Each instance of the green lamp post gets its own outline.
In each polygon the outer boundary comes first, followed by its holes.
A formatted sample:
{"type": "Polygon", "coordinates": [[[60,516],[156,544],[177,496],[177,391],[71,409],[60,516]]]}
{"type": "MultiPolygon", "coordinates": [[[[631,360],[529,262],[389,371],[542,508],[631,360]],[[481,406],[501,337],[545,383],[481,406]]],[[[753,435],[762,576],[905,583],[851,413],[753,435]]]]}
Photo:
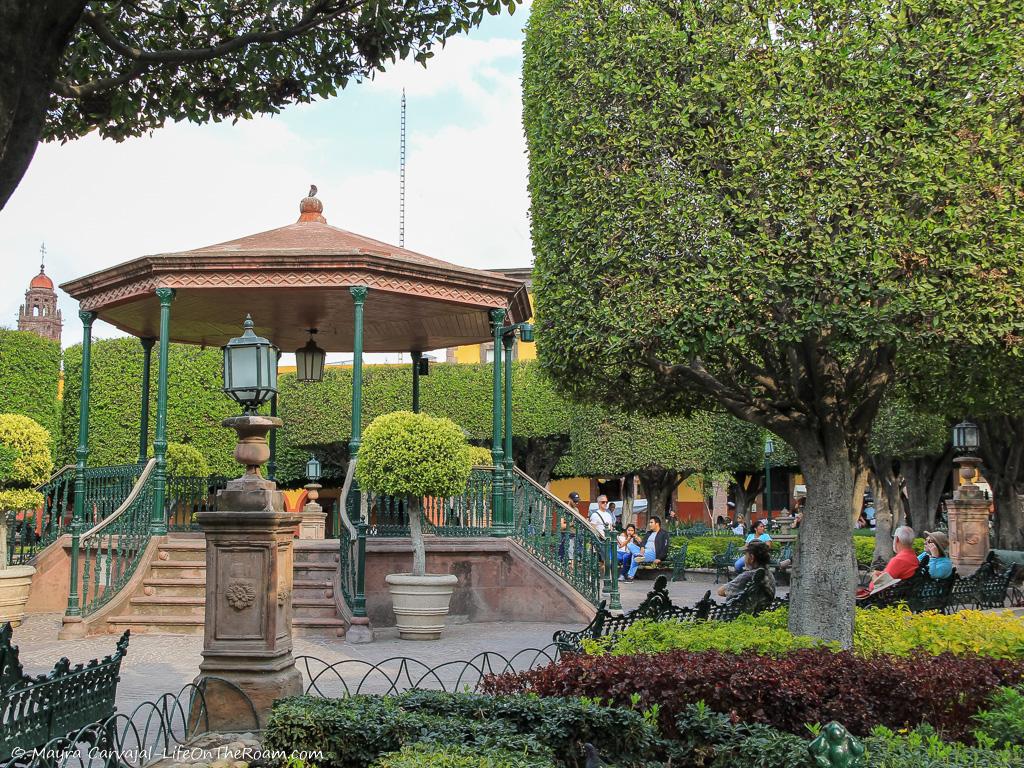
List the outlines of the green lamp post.
{"type": "Polygon", "coordinates": [[[770,436],[766,438],[764,445],[765,497],[764,509],[770,526],[772,505],[771,494],[771,458],[774,452],[774,443],[770,436]]]}

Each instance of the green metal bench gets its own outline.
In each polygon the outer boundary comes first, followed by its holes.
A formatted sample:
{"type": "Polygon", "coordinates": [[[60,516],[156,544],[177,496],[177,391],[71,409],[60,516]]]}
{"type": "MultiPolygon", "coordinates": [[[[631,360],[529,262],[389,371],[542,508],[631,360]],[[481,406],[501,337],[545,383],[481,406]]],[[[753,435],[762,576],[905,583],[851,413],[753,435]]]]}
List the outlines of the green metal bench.
{"type": "Polygon", "coordinates": [[[661,575],[669,577],[671,581],[688,580],[685,570],[688,545],[688,541],[684,540],[681,546],[677,547],[670,555],[669,559],[652,563],[644,563],[639,566],[636,572],[636,578],[643,580],[656,578],[661,575]]]}
{"type": "Polygon", "coordinates": [[[948,612],[953,601],[953,593],[959,579],[955,571],[946,579],[933,579],[929,574],[927,560],[918,567],[913,576],[857,600],[857,606],[861,608],[880,608],[903,604],[915,613],[930,611],[948,612]]]}
{"type": "Polygon", "coordinates": [[[738,557],[738,550],[734,542],[730,542],[727,547],[724,553],[718,555],[714,555],[712,559],[712,564],[715,569],[715,584],[719,583],[720,578],[724,577],[726,581],[729,581],[730,569],[734,567],[735,562],[738,557]]]}
{"type": "Polygon", "coordinates": [[[127,652],[130,631],[125,631],[116,644],[116,651],[102,659],[72,666],[66,657],[59,659],[51,672],[33,677],[25,674],[19,659],[18,647],[12,644],[12,627],[6,622],[0,629],[0,763],[10,760],[16,751],[27,755],[33,750],[42,748],[51,740],[75,734],[90,726],[102,723],[114,714],[116,691],[121,662],[127,652]]]}
{"type": "Polygon", "coordinates": [[[788,579],[792,571],[793,543],[787,543],[782,548],[780,552],[770,560],[769,565],[772,569],[777,582],[781,576],[785,575],[788,579]],[[789,560],[789,565],[784,568],[782,564],[789,560]]]}

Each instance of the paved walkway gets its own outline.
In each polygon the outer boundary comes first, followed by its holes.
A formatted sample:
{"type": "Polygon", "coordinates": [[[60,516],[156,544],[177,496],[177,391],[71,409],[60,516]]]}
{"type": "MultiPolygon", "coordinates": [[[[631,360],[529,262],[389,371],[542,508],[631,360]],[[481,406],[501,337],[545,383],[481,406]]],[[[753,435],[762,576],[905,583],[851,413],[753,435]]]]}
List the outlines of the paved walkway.
{"type": "MultiPolygon", "coordinates": [[[[376,692],[400,677],[408,683],[423,679],[443,680],[446,685],[474,684],[481,671],[501,671],[502,658],[477,658],[472,666],[448,663],[458,661],[467,662],[488,651],[513,660],[516,669],[538,662],[536,654],[515,654],[526,649],[542,649],[550,647],[552,634],[565,625],[544,623],[451,623],[443,640],[434,642],[402,641],[394,628],[379,629],[374,643],[355,645],[338,638],[316,637],[294,638],[295,657],[314,657],[299,664],[308,681],[313,676],[324,695],[339,694],[346,687],[376,692]],[[448,665],[434,677],[423,678],[428,669],[444,664],[448,665]],[[324,672],[325,664],[345,663],[331,671],[324,672]],[[403,657],[416,662],[400,662],[403,657]]],[[[122,667],[117,704],[123,713],[146,701],[153,701],[166,692],[177,693],[198,675],[202,646],[202,636],[139,634],[133,635],[122,667]]],[[[74,664],[112,653],[117,638],[113,635],[70,641],[56,640],[61,618],[57,614],[31,616],[14,631],[14,642],[21,648],[21,660],[28,674],[48,672],[59,657],[67,656],[74,664]]],[[[690,580],[671,583],[669,588],[674,604],[694,605],[708,589],[717,590],[710,577],[695,573],[690,580]]],[[[653,587],[653,581],[619,582],[623,610],[635,609],[653,587]]],[[[780,586],[779,594],[788,591],[780,586]]]]}

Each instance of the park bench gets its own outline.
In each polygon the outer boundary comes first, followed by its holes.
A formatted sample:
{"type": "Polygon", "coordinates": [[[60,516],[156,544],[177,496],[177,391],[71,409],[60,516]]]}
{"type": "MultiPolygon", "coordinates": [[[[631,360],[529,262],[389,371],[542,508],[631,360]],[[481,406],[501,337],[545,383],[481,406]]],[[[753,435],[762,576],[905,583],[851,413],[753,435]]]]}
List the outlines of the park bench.
{"type": "Polygon", "coordinates": [[[735,562],[738,557],[738,549],[735,542],[730,542],[725,551],[721,554],[712,556],[712,565],[715,569],[715,584],[719,583],[720,578],[724,577],[726,581],[729,581],[730,571],[734,566],[735,562]]]}
{"type": "MultiPolygon", "coordinates": [[[[118,641],[114,653],[98,660],[72,666],[66,657],[59,659],[51,672],[33,677],[25,674],[19,659],[18,647],[12,644],[12,627],[7,623],[0,627],[0,728],[0,763],[10,760],[16,751],[28,755],[35,749],[42,749],[53,739],[73,736],[88,727],[102,723],[114,714],[116,690],[121,663],[128,650],[129,631],[125,631],[118,641]]],[[[107,736],[103,732],[87,734],[95,742],[107,736]]]]}
{"type": "Polygon", "coordinates": [[[995,552],[990,552],[985,562],[969,577],[959,578],[953,586],[948,606],[950,610],[959,610],[967,608],[988,609],[1004,607],[1010,587],[1020,570],[1020,565],[1014,564],[1004,567],[995,552]]]}
{"type": "Polygon", "coordinates": [[[935,611],[947,612],[951,603],[954,589],[958,580],[955,568],[951,576],[944,579],[933,579],[929,574],[927,561],[924,561],[910,578],[902,580],[892,585],[857,600],[857,605],[862,608],[880,608],[903,604],[907,606],[912,612],[935,611]]]}
{"type": "Polygon", "coordinates": [[[595,639],[623,632],[635,622],[644,619],[656,621],[671,619],[688,622],[707,621],[729,621],[745,613],[755,614],[786,604],[783,600],[774,599],[764,586],[764,569],[759,569],[750,584],[738,595],[721,603],[714,602],[709,589],[700,601],[691,607],[674,606],[667,590],[667,577],[661,574],[656,580],[654,586],[640,606],[630,612],[616,615],[607,610],[603,600],[592,622],[581,630],[560,630],[554,633],[553,640],[563,654],[580,652],[584,639],[595,639]]]}
{"type": "Polygon", "coordinates": [[[688,580],[685,570],[688,546],[688,541],[684,540],[682,544],[673,551],[667,561],[657,561],[653,563],[646,563],[639,566],[636,573],[637,579],[656,578],[660,575],[668,576],[671,581],[688,580]]]}
{"type": "Polygon", "coordinates": [[[788,579],[792,571],[793,543],[786,543],[778,554],[772,557],[769,564],[773,571],[777,583],[781,576],[785,575],[788,579]],[[788,561],[788,565],[782,565],[788,561]]]}

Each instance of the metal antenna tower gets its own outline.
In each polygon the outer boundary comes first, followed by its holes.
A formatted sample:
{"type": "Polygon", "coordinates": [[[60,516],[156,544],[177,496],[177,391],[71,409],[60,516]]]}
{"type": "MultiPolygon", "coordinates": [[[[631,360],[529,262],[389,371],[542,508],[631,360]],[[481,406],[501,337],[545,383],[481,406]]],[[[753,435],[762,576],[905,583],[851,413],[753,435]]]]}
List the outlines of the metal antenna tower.
{"type": "Polygon", "coordinates": [[[406,187],[406,99],[405,90],[403,87],[401,102],[400,139],[400,180],[399,243],[400,247],[404,247],[405,233],[405,209],[406,187]]]}

